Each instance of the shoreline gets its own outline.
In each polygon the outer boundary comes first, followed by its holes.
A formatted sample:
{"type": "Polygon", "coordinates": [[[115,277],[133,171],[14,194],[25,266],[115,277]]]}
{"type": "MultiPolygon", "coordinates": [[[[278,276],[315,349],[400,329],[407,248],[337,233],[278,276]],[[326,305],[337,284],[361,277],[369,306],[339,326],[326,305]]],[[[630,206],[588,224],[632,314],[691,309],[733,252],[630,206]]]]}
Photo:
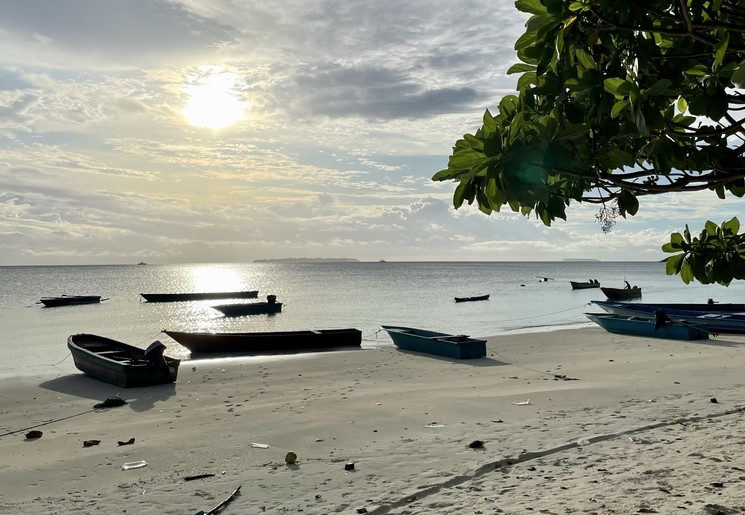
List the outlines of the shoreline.
{"type": "Polygon", "coordinates": [[[455,361],[399,351],[393,347],[273,357],[183,361],[176,384],[123,390],[76,373],[43,380],[29,377],[0,380],[0,453],[0,506],[6,513],[193,513],[216,505],[240,486],[241,492],[222,513],[358,513],[512,513],[573,513],[593,509],[599,513],[632,513],[644,508],[667,514],[684,506],[701,510],[707,504],[745,510],[741,493],[745,479],[745,401],[742,393],[745,338],[726,335],[704,342],[684,342],[615,335],[594,327],[546,332],[501,335],[488,338],[487,359],[455,361]],[[126,400],[128,405],[101,411],[92,406],[115,394],[126,400]],[[22,430],[35,428],[44,432],[42,438],[27,441],[22,430]],[[121,470],[122,463],[148,461],[143,469],[121,470]],[[297,453],[297,463],[285,464],[285,454],[297,453]],[[211,477],[189,481],[184,477],[214,473],[211,477]],[[100,444],[84,448],[83,441],[96,439],[100,444]],[[118,446],[133,437],[134,444],[118,446]]]}

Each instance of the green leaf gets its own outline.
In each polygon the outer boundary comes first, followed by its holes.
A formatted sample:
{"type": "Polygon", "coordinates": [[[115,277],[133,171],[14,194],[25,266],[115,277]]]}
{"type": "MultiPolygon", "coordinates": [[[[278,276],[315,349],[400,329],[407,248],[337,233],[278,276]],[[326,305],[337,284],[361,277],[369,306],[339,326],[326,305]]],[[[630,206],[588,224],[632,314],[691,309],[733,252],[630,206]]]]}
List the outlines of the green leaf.
{"type": "Polygon", "coordinates": [[[728,48],[729,40],[729,31],[723,30],[717,30],[716,34],[718,40],[715,46],[715,60],[713,65],[713,69],[718,69],[721,65],[725,57],[728,48]]]}
{"type": "Polygon", "coordinates": [[[677,106],[678,110],[682,113],[686,112],[688,108],[688,104],[685,98],[681,97],[678,99],[677,106]]]}
{"type": "Polygon", "coordinates": [[[520,11],[526,13],[537,15],[547,14],[547,10],[543,5],[540,0],[517,0],[515,3],[516,8],[520,11]]]}
{"type": "Polygon", "coordinates": [[[627,100],[622,100],[615,102],[611,110],[611,118],[616,118],[625,110],[630,106],[630,102],[627,100]]]}
{"type": "Polygon", "coordinates": [[[579,139],[585,138],[589,131],[589,127],[586,125],[574,125],[568,124],[556,139],[556,141],[573,141],[579,139]]]}
{"type": "Polygon", "coordinates": [[[530,64],[520,63],[516,63],[510,67],[507,71],[508,75],[516,73],[529,72],[535,72],[537,66],[530,64]]]}
{"type": "Polygon", "coordinates": [[[613,77],[604,80],[604,87],[605,91],[618,97],[624,97],[625,95],[619,93],[619,89],[627,82],[625,80],[617,77],[613,77]]]}
{"type": "Polygon", "coordinates": [[[470,202],[473,198],[472,189],[472,185],[470,180],[462,180],[458,185],[454,193],[453,205],[457,209],[461,207],[463,203],[466,198],[470,202]]]}
{"type": "Polygon", "coordinates": [[[465,149],[456,152],[450,156],[448,163],[448,167],[452,169],[470,169],[483,162],[487,157],[480,151],[469,149],[465,149]]]}
{"type": "Polygon", "coordinates": [[[628,191],[624,189],[618,197],[618,206],[621,213],[625,215],[627,213],[632,216],[636,214],[638,210],[639,204],[637,197],[628,191]]]}
{"type": "Polygon", "coordinates": [[[496,132],[498,128],[497,122],[491,114],[491,112],[487,109],[484,114],[482,118],[483,124],[482,128],[486,136],[490,135],[496,132]]]}
{"type": "Polygon", "coordinates": [[[739,233],[740,225],[739,219],[737,217],[733,217],[733,218],[726,222],[722,223],[722,230],[727,231],[731,234],[735,235],[739,233]]]}
{"type": "Polygon", "coordinates": [[[709,70],[706,66],[702,64],[698,64],[693,67],[686,70],[685,73],[692,76],[705,76],[709,74],[709,70]]]}
{"type": "Polygon", "coordinates": [[[593,69],[597,66],[592,56],[587,52],[581,48],[575,48],[574,52],[577,59],[585,68],[589,69],[593,69]]]}
{"type": "Polygon", "coordinates": [[[694,280],[694,276],[693,271],[689,263],[684,263],[680,268],[679,274],[681,278],[685,284],[690,284],[694,280]]]}
{"type": "Polygon", "coordinates": [[[649,96],[669,95],[671,92],[669,89],[672,84],[672,81],[668,79],[661,79],[654,83],[646,92],[649,96]]]}
{"type": "Polygon", "coordinates": [[[453,179],[465,172],[460,171],[456,171],[449,169],[445,169],[440,171],[439,171],[433,175],[432,180],[435,181],[443,181],[453,179]]]}
{"type": "Polygon", "coordinates": [[[572,12],[577,12],[585,10],[585,6],[583,2],[571,2],[569,6],[569,10],[572,12]]]}
{"type": "Polygon", "coordinates": [[[684,254],[678,254],[677,255],[671,256],[665,259],[666,265],[666,275],[673,275],[680,272],[681,267],[683,262],[684,254]]]}
{"type": "Polygon", "coordinates": [[[745,60],[740,62],[738,67],[733,74],[731,78],[731,82],[738,88],[742,89],[745,88],[745,60]]]}

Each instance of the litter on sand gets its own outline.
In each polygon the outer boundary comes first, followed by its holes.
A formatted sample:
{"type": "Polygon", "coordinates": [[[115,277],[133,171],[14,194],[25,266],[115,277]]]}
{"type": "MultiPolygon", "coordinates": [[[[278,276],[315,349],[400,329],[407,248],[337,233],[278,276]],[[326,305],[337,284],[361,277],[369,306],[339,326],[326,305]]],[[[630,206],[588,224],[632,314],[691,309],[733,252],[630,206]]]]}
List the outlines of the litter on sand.
{"type": "Polygon", "coordinates": [[[529,405],[530,403],[530,399],[526,399],[528,400],[514,401],[513,401],[512,405],[529,405]]]}

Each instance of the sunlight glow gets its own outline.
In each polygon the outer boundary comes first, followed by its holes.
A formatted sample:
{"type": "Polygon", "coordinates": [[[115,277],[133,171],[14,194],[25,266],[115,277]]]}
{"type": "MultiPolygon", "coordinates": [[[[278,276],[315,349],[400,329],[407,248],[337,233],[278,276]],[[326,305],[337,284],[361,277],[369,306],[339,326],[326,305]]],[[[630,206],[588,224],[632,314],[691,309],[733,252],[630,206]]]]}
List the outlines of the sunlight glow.
{"type": "Polygon", "coordinates": [[[193,76],[188,78],[188,84],[183,88],[189,99],[182,112],[188,123],[194,126],[212,129],[219,129],[227,127],[246,118],[247,103],[241,94],[239,80],[237,75],[221,67],[215,66],[201,67],[199,72],[193,76]]]}
{"type": "Polygon", "coordinates": [[[194,291],[200,292],[219,291],[238,291],[244,289],[242,278],[238,271],[229,266],[213,265],[197,265],[191,271],[194,291]]]}

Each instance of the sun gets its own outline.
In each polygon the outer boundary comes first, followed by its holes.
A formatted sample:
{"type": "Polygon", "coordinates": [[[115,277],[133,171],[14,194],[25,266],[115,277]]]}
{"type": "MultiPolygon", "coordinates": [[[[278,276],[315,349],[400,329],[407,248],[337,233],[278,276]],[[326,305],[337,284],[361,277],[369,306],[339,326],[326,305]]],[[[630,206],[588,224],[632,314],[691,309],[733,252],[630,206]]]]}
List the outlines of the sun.
{"type": "Polygon", "coordinates": [[[189,98],[182,112],[187,122],[193,126],[212,129],[219,129],[227,127],[246,118],[247,103],[240,91],[239,79],[237,75],[221,67],[211,66],[200,68],[199,72],[188,78],[188,82],[183,89],[189,98]]]}

